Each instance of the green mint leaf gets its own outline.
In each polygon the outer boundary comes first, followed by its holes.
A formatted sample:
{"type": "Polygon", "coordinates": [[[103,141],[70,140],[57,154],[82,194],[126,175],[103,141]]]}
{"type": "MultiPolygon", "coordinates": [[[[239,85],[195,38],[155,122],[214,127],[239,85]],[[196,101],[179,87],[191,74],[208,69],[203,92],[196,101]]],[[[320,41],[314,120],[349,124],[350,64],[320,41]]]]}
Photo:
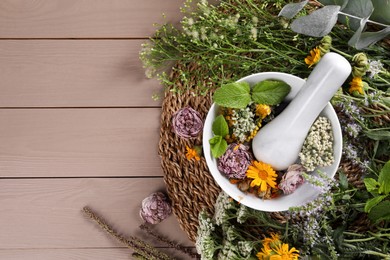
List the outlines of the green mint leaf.
{"type": "Polygon", "coordinates": [[[215,135],[220,135],[218,136],[225,137],[229,132],[229,130],[228,125],[223,115],[220,115],[215,118],[215,119],[212,126],[212,130],[215,135]]]}
{"type": "Polygon", "coordinates": [[[252,98],[256,103],[260,104],[275,105],[281,103],[286,96],[287,96],[291,89],[291,87],[286,83],[282,81],[274,80],[264,80],[254,85],[252,92],[252,98]]]}
{"type": "Polygon", "coordinates": [[[379,193],[388,195],[390,192],[390,161],[388,161],[383,167],[379,175],[378,180],[380,186],[379,189],[379,193]]]}
{"type": "Polygon", "coordinates": [[[209,138],[209,143],[210,145],[214,145],[221,141],[222,139],[222,137],[218,135],[215,136],[210,139],[209,138]]]}
{"type": "Polygon", "coordinates": [[[373,207],[368,215],[369,219],[370,219],[374,222],[378,222],[384,220],[390,220],[390,200],[387,200],[380,202],[377,206],[373,207]]]}
{"type": "Polygon", "coordinates": [[[340,186],[343,190],[347,190],[348,188],[348,181],[347,176],[343,173],[345,172],[340,172],[339,175],[339,182],[340,186]]]}
{"type": "Polygon", "coordinates": [[[378,190],[379,186],[379,184],[375,179],[371,178],[365,178],[364,181],[367,191],[371,192],[376,191],[378,190]]]}
{"type": "Polygon", "coordinates": [[[226,84],[216,90],[213,97],[214,102],[219,105],[224,107],[235,108],[244,108],[248,105],[251,100],[250,91],[250,85],[246,82],[237,82],[233,83],[226,84]]]}
{"type": "Polygon", "coordinates": [[[387,195],[383,195],[381,196],[375,197],[367,201],[365,205],[364,211],[368,213],[372,210],[371,209],[380,203],[383,199],[387,197],[387,195]]]}
{"type": "MultiPolygon", "coordinates": [[[[210,142],[210,146],[212,154],[215,158],[217,158],[224,154],[226,151],[228,146],[226,141],[224,138],[223,140],[221,136],[217,136],[219,137],[219,141],[215,143],[211,144],[210,142]]],[[[213,138],[209,140],[211,141],[213,138]]]]}

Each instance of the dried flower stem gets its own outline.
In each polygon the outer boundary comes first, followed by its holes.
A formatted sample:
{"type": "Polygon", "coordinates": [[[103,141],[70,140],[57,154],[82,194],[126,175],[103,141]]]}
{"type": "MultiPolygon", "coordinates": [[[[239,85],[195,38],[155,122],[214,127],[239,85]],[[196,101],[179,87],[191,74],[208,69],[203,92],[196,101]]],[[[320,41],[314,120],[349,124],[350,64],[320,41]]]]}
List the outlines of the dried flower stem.
{"type": "Polygon", "coordinates": [[[166,245],[171,248],[173,248],[186,254],[192,257],[193,258],[199,258],[199,255],[196,253],[192,252],[191,248],[188,248],[182,245],[170,240],[169,239],[158,234],[150,228],[150,226],[145,223],[141,225],[140,224],[139,228],[144,231],[148,234],[156,238],[161,242],[162,242],[166,245]]]}
{"type": "Polygon", "coordinates": [[[129,248],[134,250],[138,259],[143,259],[170,260],[174,259],[164,253],[159,251],[151,245],[135,237],[129,236],[131,237],[126,238],[117,232],[108,224],[107,224],[105,220],[100,217],[88,207],[84,207],[83,210],[86,215],[92,220],[93,220],[105,231],[115,238],[120,242],[125,245],[129,248]]]}

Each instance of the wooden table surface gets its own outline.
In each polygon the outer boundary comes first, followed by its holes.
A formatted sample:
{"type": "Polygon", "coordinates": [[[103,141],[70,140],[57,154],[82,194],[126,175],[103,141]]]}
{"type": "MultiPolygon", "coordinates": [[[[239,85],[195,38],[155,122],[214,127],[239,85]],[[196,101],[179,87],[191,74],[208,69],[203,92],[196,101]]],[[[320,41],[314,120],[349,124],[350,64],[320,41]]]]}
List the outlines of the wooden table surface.
{"type": "MultiPolygon", "coordinates": [[[[146,78],[139,57],[140,46],[156,30],[152,23],[165,21],[161,14],[166,13],[166,21],[180,21],[182,0],[2,0],[0,4],[0,210],[0,259],[131,259],[131,250],[125,248],[103,232],[92,222],[83,216],[81,210],[84,205],[89,205],[107,219],[118,230],[127,235],[140,235],[138,227],[142,222],[139,216],[141,200],[153,192],[165,189],[157,151],[158,147],[161,102],[152,101],[152,95],[162,89],[157,81],[146,78]]],[[[155,227],[159,232],[170,238],[188,245],[193,245],[181,230],[175,217],[171,217],[155,227]]]]}

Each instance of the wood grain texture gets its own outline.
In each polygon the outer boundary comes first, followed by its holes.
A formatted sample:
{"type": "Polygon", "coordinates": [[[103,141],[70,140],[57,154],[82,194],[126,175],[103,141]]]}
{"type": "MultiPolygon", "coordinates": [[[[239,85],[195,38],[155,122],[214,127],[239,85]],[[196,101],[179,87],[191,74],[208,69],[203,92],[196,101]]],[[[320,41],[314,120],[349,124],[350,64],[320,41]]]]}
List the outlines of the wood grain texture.
{"type": "Polygon", "coordinates": [[[29,0],[2,0],[0,3],[0,38],[102,38],[138,38],[151,36],[154,32],[153,23],[161,23],[165,21],[177,22],[181,16],[179,8],[183,3],[183,0],[85,0],[37,0],[33,1],[29,0]],[[162,18],[162,13],[166,14],[166,19],[162,18]]]}
{"type": "MultiPolygon", "coordinates": [[[[86,204],[99,213],[116,229],[125,235],[131,235],[146,238],[138,228],[142,221],[138,214],[142,200],[154,191],[164,191],[164,184],[162,178],[151,178],[147,179],[139,178],[119,178],[117,179],[55,179],[11,180],[4,179],[0,181],[0,225],[3,229],[0,233],[0,249],[29,249],[100,248],[121,247],[121,245],[104,232],[93,222],[83,215],[81,210],[86,204]]],[[[189,246],[193,245],[187,238],[184,232],[180,230],[177,220],[171,216],[153,228],[160,233],[176,241],[189,246]]]]}
{"type": "Polygon", "coordinates": [[[160,102],[152,101],[152,95],[161,91],[161,87],[157,81],[146,78],[139,56],[143,40],[42,40],[36,41],[0,40],[0,107],[77,107],[144,106],[159,106],[160,102]]]}
{"type": "Polygon", "coordinates": [[[0,109],[0,177],[72,177],[95,176],[162,176],[160,161],[157,152],[159,133],[160,108],[105,109],[0,109]]]}
{"type": "Polygon", "coordinates": [[[132,259],[130,250],[125,248],[121,248],[93,249],[86,249],[70,248],[68,249],[29,249],[17,250],[13,249],[4,250],[6,249],[0,250],[0,259],[15,260],[40,260],[45,259],[68,260],[109,260],[113,259],[118,260],[128,260],[132,259]]]}

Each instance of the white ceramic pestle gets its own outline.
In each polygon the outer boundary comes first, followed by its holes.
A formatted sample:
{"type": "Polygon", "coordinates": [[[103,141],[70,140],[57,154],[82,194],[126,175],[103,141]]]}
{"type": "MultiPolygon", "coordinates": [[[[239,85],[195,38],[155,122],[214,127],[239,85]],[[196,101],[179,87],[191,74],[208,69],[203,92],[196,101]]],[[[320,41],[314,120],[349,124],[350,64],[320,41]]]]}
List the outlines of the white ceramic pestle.
{"type": "Polygon", "coordinates": [[[257,160],[270,164],[276,170],[284,170],[297,161],[300,152],[305,139],[311,126],[329,101],[351,73],[351,67],[348,61],[340,55],[335,53],[328,53],[323,56],[310,75],[306,82],[296,96],[286,108],[274,119],[260,130],[253,140],[252,147],[255,156],[257,160]]]}

